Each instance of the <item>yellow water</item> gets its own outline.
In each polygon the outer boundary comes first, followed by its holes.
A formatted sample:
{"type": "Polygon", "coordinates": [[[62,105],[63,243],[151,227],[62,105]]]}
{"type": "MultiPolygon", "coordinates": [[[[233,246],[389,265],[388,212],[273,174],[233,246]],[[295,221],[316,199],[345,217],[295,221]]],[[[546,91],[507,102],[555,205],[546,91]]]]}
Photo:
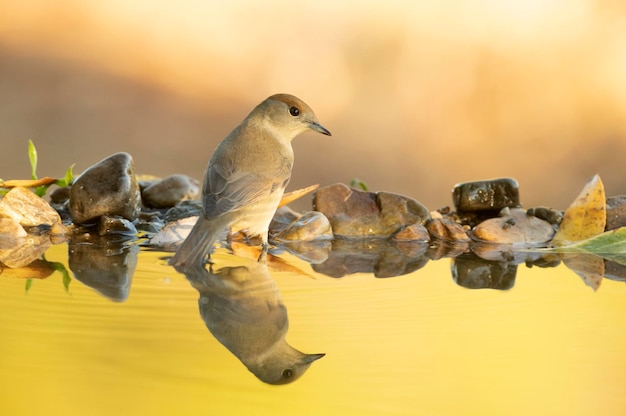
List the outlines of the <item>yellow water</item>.
{"type": "MultiPolygon", "coordinates": [[[[567,268],[545,269],[519,267],[514,288],[508,291],[463,289],[451,279],[449,260],[431,262],[424,268],[407,276],[379,279],[363,273],[336,279],[314,273],[308,264],[284,254],[293,271],[271,271],[289,316],[290,327],[286,338],[292,346],[306,353],[326,353],[298,381],[278,387],[260,382],[242,363],[210,334],[198,311],[198,294],[185,277],[166,266],[162,253],[141,251],[129,298],[124,302],[113,302],[73,279],[66,293],[59,273],[33,283],[26,293],[24,280],[0,276],[0,415],[189,415],[194,414],[325,415],[345,414],[366,415],[624,415],[626,410],[626,284],[605,279],[595,293],[567,268]],[[309,277],[294,272],[295,267],[307,271],[309,277]]],[[[47,259],[67,264],[67,246],[61,245],[48,250],[47,259]]],[[[215,260],[224,263],[231,260],[227,254],[219,254],[215,260]]]]}

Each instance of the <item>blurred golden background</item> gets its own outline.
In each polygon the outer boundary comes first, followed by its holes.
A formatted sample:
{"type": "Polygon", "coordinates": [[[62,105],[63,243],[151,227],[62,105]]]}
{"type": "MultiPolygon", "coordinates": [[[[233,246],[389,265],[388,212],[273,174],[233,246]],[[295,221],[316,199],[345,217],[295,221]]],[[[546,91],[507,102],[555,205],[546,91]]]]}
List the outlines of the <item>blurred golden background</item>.
{"type": "Polygon", "coordinates": [[[294,142],[296,161],[290,189],[319,183],[323,185],[360,178],[374,191],[385,190],[414,197],[432,209],[451,204],[450,189],[457,182],[507,176],[518,179],[524,206],[545,205],[564,209],[594,173],[601,174],[609,195],[626,193],[626,3],[618,0],[438,1],[246,1],[226,2],[191,0],[165,1],[26,0],[0,3],[0,107],[1,179],[28,178],[27,140],[32,139],[39,150],[39,176],[61,176],[72,162],[77,173],[112,153],[125,150],[134,156],[137,172],[164,176],[178,172],[199,178],[216,144],[259,102],[273,93],[286,92],[299,96],[315,110],[322,124],[333,132],[333,138],[308,133],[294,142]]]}

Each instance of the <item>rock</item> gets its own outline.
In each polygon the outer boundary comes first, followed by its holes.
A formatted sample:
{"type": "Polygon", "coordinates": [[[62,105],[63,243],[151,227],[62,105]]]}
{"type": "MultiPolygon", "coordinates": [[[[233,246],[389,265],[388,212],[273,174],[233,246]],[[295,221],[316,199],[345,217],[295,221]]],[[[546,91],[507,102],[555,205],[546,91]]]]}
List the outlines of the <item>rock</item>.
{"type": "Polygon", "coordinates": [[[295,221],[303,215],[299,213],[287,206],[283,206],[278,208],[273,217],[270,223],[269,228],[269,232],[270,238],[278,234],[284,230],[295,221]]]}
{"type": "Polygon", "coordinates": [[[626,226],[626,195],[620,195],[607,198],[606,213],[606,231],[611,230],[626,226]]]}
{"type": "Polygon", "coordinates": [[[133,236],[137,235],[137,230],[135,226],[131,222],[126,219],[120,217],[102,216],[99,220],[98,229],[98,233],[100,236],[111,235],[116,235],[133,236]]]}
{"type": "Polygon", "coordinates": [[[71,187],[70,194],[69,210],[74,224],[82,224],[95,221],[103,215],[113,216],[117,215],[132,221],[136,219],[141,209],[140,193],[135,174],[133,160],[129,153],[116,153],[106,158],[84,171],[71,187]]]}
{"type": "Polygon", "coordinates": [[[396,233],[392,236],[392,240],[400,242],[418,241],[422,241],[426,242],[430,240],[429,234],[427,230],[423,225],[417,224],[413,224],[402,228],[396,233]]]}
{"type": "Polygon", "coordinates": [[[486,220],[475,227],[470,234],[473,240],[498,244],[518,244],[528,246],[534,246],[545,243],[551,240],[555,233],[555,231],[551,224],[536,217],[527,215],[526,210],[518,209],[503,210],[503,215],[499,217],[486,220]]]}
{"type": "Polygon", "coordinates": [[[199,198],[200,190],[200,186],[198,181],[182,174],[175,174],[154,182],[145,188],[142,192],[142,200],[147,207],[158,208],[169,208],[173,207],[181,201],[199,198]]]}
{"type": "Polygon", "coordinates": [[[0,238],[7,239],[19,238],[26,237],[27,233],[17,220],[13,218],[4,218],[0,217],[0,238]]]}
{"type": "Polygon", "coordinates": [[[172,222],[182,219],[190,217],[197,217],[203,213],[202,202],[198,200],[187,200],[183,201],[167,211],[164,216],[164,220],[166,224],[172,222]]]}
{"type": "Polygon", "coordinates": [[[535,208],[531,208],[527,210],[527,214],[541,219],[557,227],[563,219],[564,211],[555,210],[551,208],[545,207],[537,207],[535,208]]]}
{"type": "Polygon", "coordinates": [[[141,212],[136,222],[135,226],[138,231],[142,231],[153,234],[158,233],[165,225],[158,212],[141,212]]]}
{"type": "Polygon", "coordinates": [[[457,211],[462,212],[491,211],[499,211],[505,207],[514,208],[520,207],[518,184],[517,181],[511,178],[503,178],[491,180],[461,183],[454,186],[453,193],[453,201],[457,211]]]}
{"type": "Polygon", "coordinates": [[[433,218],[426,223],[426,228],[431,236],[435,239],[451,242],[468,242],[470,239],[466,231],[463,227],[452,220],[444,217],[445,218],[433,218]]]}
{"type": "Polygon", "coordinates": [[[50,197],[51,204],[60,205],[62,205],[69,201],[71,187],[61,187],[63,188],[58,188],[51,192],[50,197]]]}
{"type": "Polygon", "coordinates": [[[19,187],[15,187],[8,192],[0,201],[0,217],[12,218],[24,227],[35,227],[43,225],[51,227],[62,222],[58,213],[44,200],[26,188],[19,187]]]}
{"type": "Polygon", "coordinates": [[[413,199],[391,193],[383,192],[376,193],[360,191],[342,184],[335,184],[317,190],[313,197],[313,207],[315,211],[322,212],[329,220],[335,236],[348,237],[382,237],[387,238],[404,226],[415,224],[424,224],[430,217],[428,210],[418,202],[413,199]]]}
{"type": "Polygon", "coordinates": [[[150,246],[159,247],[166,249],[173,249],[179,246],[189,234],[199,217],[195,217],[188,217],[166,224],[150,241],[150,246]]]}
{"type": "Polygon", "coordinates": [[[306,213],[305,213],[293,222],[282,231],[276,235],[273,239],[277,241],[288,241],[292,242],[297,241],[306,241],[330,239],[334,238],[329,220],[322,213],[315,211],[311,211],[306,213]]]}

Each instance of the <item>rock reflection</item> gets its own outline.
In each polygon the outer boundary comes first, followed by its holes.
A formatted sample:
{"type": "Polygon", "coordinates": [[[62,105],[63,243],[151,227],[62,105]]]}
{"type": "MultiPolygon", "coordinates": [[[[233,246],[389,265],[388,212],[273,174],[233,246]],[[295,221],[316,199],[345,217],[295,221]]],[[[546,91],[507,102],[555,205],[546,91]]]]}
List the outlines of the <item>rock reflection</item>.
{"type": "Polygon", "coordinates": [[[241,361],[255,376],[265,383],[274,384],[286,384],[294,381],[307,371],[312,362],[324,356],[324,354],[305,354],[290,346],[285,339],[288,328],[288,315],[277,287],[268,269],[265,258],[258,261],[241,258],[245,265],[219,267],[212,265],[208,271],[204,267],[181,270],[200,295],[198,302],[201,316],[212,335],[241,361]]]}
{"type": "Polygon", "coordinates": [[[325,262],[311,266],[315,271],[336,278],[355,273],[372,273],[377,277],[390,277],[404,275],[422,268],[430,260],[427,255],[428,244],[424,242],[402,243],[392,244],[382,239],[336,239],[332,245],[332,250],[325,262]]]}
{"type": "Polygon", "coordinates": [[[511,263],[504,261],[487,261],[479,257],[472,253],[467,253],[454,258],[451,269],[453,280],[460,286],[471,289],[481,289],[486,288],[504,290],[510,289],[514,286],[517,268],[517,264],[511,263]]]}
{"type": "Polygon", "coordinates": [[[116,240],[100,237],[93,241],[84,241],[78,238],[71,239],[68,243],[69,266],[76,279],[86,285],[96,290],[104,296],[114,301],[125,301],[129,295],[133,274],[137,264],[138,246],[123,240],[116,240]]]}

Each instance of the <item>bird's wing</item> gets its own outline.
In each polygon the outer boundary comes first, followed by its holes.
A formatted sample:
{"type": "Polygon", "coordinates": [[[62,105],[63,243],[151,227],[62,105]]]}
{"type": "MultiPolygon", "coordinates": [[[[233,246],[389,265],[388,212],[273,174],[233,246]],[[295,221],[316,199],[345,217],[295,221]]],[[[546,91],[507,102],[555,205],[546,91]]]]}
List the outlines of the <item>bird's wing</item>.
{"type": "Polygon", "coordinates": [[[225,169],[217,165],[213,165],[208,168],[206,180],[204,185],[203,202],[205,216],[210,217],[217,216],[227,212],[235,210],[253,203],[279,190],[283,189],[286,184],[285,179],[281,179],[284,175],[279,174],[272,177],[262,176],[252,173],[240,171],[232,167],[232,165],[225,169]]]}

